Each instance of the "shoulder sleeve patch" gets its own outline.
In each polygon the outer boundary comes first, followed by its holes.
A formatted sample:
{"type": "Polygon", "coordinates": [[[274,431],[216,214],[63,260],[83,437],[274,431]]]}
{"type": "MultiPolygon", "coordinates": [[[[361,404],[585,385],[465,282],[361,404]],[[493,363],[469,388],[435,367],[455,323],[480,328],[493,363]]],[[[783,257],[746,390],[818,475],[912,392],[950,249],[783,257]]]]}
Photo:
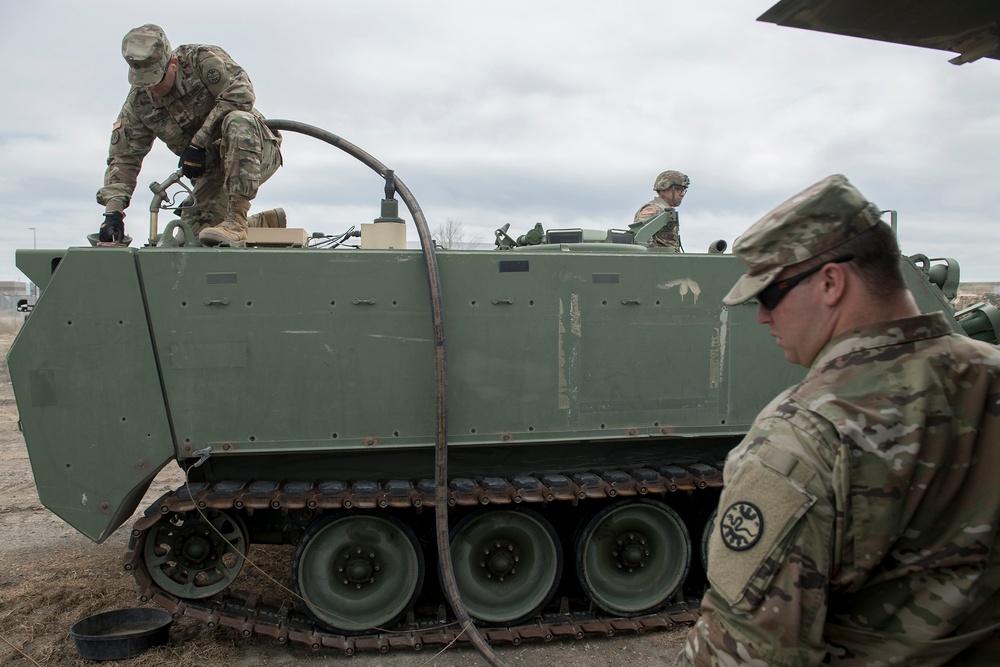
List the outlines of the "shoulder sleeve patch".
{"type": "Polygon", "coordinates": [[[714,589],[730,604],[735,604],[743,598],[749,584],[753,582],[761,589],[766,588],[767,580],[774,574],[775,568],[763,567],[767,558],[781,559],[784,539],[816,500],[798,481],[783,474],[753,454],[742,461],[724,491],[719,508],[719,518],[710,538],[708,577],[714,589]]]}
{"type": "Polygon", "coordinates": [[[202,80],[209,88],[212,93],[217,96],[230,84],[230,73],[224,60],[217,54],[213,52],[208,52],[198,63],[199,74],[202,80]]]}
{"type": "Polygon", "coordinates": [[[755,504],[745,501],[738,501],[731,504],[722,514],[719,520],[719,530],[722,543],[727,547],[736,551],[743,551],[751,548],[759,541],[764,529],[764,518],[760,510],[755,504]]]}

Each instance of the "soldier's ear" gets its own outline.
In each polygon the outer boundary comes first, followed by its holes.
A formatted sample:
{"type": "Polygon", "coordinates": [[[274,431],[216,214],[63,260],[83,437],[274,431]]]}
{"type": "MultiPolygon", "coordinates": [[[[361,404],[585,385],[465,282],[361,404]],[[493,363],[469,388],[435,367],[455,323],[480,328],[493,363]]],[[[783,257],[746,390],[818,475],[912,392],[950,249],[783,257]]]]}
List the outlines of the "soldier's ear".
{"type": "Polygon", "coordinates": [[[816,279],[822,281],[822,302],[826,305],[832,307],[837,305],[845,298],[847,287],[847,283],[849,278],[848,271],[843,263],[829,263],[822,268],[816,279]]]}

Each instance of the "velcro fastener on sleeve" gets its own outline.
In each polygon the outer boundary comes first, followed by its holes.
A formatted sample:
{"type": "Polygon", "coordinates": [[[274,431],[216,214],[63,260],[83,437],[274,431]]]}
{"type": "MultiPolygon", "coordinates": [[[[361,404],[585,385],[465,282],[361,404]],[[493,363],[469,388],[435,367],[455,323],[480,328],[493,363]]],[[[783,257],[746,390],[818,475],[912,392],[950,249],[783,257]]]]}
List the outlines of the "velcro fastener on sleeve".
{"type": "Polygon", "coordinates": [[[734,605],[742,599],[751,583],[759,590],[764,590],[775,571],[775,567],[762,567],[770,556],[775,561],[781,560],[784,539],[817,499],[804,488],[815,472],[792,456],[774,448],[765,446],[742,461],[723,493],[718,510],[715,528],[710,538],[708,577],[713,587],[729,604],[734,605]]]}

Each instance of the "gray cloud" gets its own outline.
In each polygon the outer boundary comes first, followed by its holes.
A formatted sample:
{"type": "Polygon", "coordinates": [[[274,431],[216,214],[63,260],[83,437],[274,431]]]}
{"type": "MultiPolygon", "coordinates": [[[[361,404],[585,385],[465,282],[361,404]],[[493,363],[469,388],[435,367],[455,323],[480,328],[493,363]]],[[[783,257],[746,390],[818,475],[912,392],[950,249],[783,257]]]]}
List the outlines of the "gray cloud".
{"type": "MultiPolygon", "coordinates": [[[[343,136],[389,166],[409,185],[430,220],[458,219],[487,243],[501,223],[520,234],[538,221],[553,226],[621,227],[649,196],[654,175],[666,168],[682,169],[694,183],[681,211],[686,247],[700,251],[716,238],[732,240],[755,219],[788,196],[829,173],[844,173],[881,207],[899,210],[903,251],[959,258],[966,280],[998,279],[991,248],[998,246],[993,157],[1000,138],[1000,109],[994,83],[1000,63],[988,60],[954,68],[945,53],[789,29],[754,21],[773,2],[738,0],[692,3],[634,0],[587,7],[570,1],[482,3],[465,0],[354,2],[174,2],[167,8],[107,2],[69,3],[39,0],[0,5],[0,55],[4,56],[5,110],[0,142],[5,158],[0,183],[0,280],[24,279],[13,265],[13,249],[31,245],[34,226],[40,248],[82,245],[101,219],[93,194],[101,183],[110,128],[128,88],[118,45],[127,29],[148,21],[161,24],[174,43],[206,42],[222,45],[251,73],[264,114],[311,123],[343,136]]],[[[309,138],[287,136],[284,169],[262,189],[254,208],[284,206],[297,225],[332,233],[376,217],[383,184],[363,166],[309,138]]],[[[149,183],[173,172],[177,159],[158,145],[146,161],[126,225],[145,232],[149,183]]]]}

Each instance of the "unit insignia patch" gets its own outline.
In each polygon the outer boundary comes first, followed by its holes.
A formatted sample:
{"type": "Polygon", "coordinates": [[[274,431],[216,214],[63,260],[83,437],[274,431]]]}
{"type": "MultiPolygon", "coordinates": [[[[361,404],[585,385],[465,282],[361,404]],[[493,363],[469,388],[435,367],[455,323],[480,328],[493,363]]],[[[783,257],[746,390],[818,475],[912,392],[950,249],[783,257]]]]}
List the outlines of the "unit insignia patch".
{"type": "Polygon", "coordinates": [[[727,547],[733,550],[740,551],[748,550],[758,542],[763,533],[764,523],[764,518],[758,507],[752,503],[744,501],[739,501],[732,504],[721,516],[719,522],[720,535],[723,543],[727,547]]]}

